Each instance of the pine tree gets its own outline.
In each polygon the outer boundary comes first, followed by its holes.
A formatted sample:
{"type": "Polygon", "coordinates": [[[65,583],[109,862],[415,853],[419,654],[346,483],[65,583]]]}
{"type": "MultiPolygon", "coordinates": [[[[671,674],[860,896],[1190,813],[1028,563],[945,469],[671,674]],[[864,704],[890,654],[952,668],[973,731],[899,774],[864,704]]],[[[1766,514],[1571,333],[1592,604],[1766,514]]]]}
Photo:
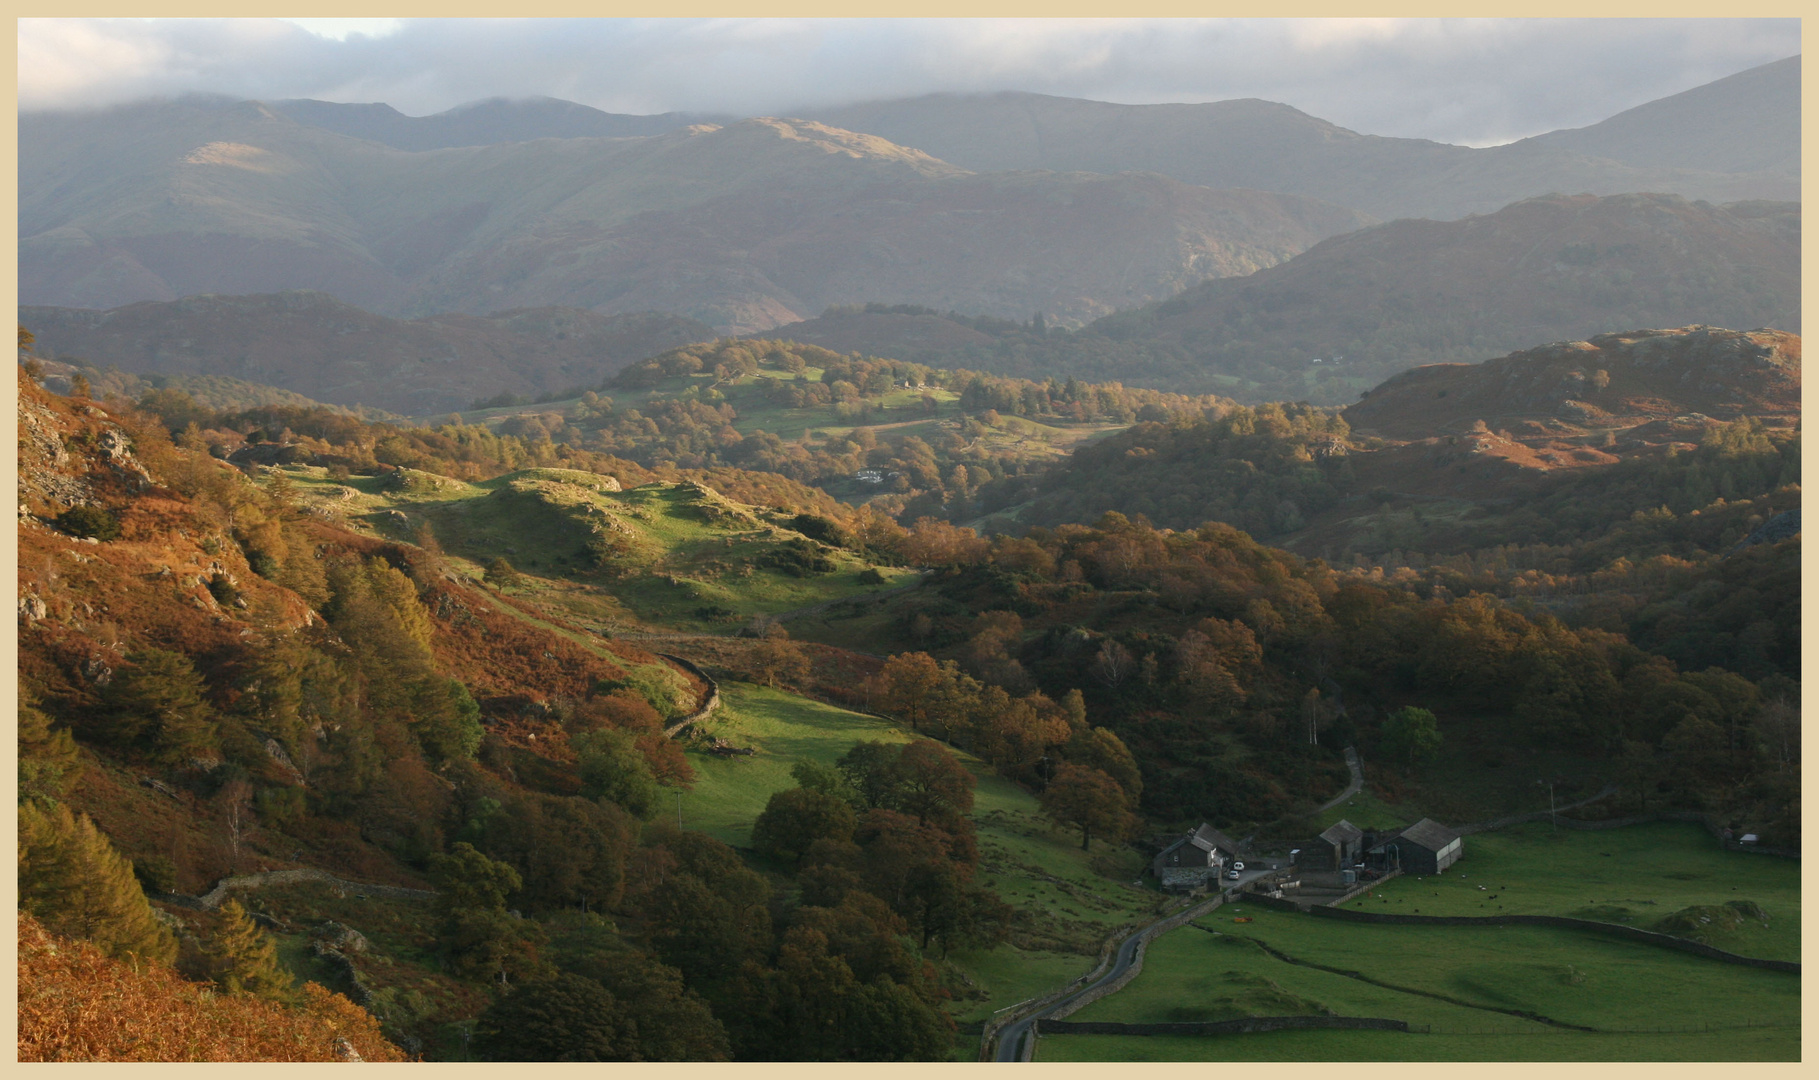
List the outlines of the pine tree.
{"type": "Polygon", "coordinates": [[[289,1000],[295,997],[294,979],[278,965],[275,942],[256,925],[238,902],[230,898],[220,906],[218,927],[208,943],[207,950],[213,962],[212,981],[230,993],[247,993],[274,1000],[289,1000]]]}
{"type": "Polygon", "coordinates": [[[88,817],[73,815],[65,805],[45,806],[29,801],[19,806],[18,842],[19,862],[19,907],[41,920],[52,933],[91,940],[111,956],[168,963],[176,956],[176,942],[170,931],[157,919],[133,873],[130,862],[119,855],[88,817]]]}

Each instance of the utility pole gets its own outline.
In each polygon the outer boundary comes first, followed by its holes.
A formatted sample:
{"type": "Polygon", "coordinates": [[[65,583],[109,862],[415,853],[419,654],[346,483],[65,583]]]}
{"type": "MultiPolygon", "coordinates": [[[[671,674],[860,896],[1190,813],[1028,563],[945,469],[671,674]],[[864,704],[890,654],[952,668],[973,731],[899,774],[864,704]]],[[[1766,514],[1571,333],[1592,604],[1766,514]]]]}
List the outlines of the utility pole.
{"type": "Polygon", "coordinates": [[[1555,782],[1551,780],[1537,780],[1537,786],[1546,785],[1549,791],[1550,803],[1550,819],[1553,829],[1557,834],[1558,824],[1555,796],[1555,782]]]}

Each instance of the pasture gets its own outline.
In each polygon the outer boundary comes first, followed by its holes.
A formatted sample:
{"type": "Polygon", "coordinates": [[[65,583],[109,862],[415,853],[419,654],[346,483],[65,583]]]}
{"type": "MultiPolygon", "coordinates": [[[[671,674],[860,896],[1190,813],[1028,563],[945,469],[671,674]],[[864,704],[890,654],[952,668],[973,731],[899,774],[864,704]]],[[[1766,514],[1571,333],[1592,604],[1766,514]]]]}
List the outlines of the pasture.
{"type": "MultiPolygon", "coordinates": [[[[1137,980],[1067,1019],[1136,1023],[1227,1019],[1240,1016],[1329,1014],[1405,1020],[1416,1031],[1295,1031],[1233,1036],[1046,1035],[1039,1044],[1040,1060],[1795,1060],[1799,1057],[1800,976],[1756,969],[1582,931],[1526,926],[1360,925],[1238,903],[1153,943],[1137,980]]],[[[1799,959],[1799,867],[1789,860],[1723,851],[1697,826],[1663,822],[1602,832],[1555,831],[1543,823],[1466,837],[1466,858],[1439,878],[1397,878],[1347,905],[1360,910],[1442,915],[1553,914],[1614,921],[1649,929],[1673,912],[1695,908],[1693,936],[1730,951],[1772,958],[1799,959]],[[1698,923],[1696,915],[1739,900],[1750,900],[1769,916],[1729,929],[1698,923]]]]}

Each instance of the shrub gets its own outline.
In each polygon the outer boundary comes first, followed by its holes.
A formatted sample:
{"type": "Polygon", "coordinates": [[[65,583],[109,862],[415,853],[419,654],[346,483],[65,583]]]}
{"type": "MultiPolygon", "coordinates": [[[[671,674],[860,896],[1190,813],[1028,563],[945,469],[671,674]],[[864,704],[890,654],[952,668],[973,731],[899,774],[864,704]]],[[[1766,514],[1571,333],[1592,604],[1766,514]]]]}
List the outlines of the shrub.
{"type": "Polygon", "coordinates": [[[69,509],[55,519],[58,527],[71,535],[105,541],[117,539],[122,533],[116,515],[105,509],[93,506],[79,505],[69,509]]]}

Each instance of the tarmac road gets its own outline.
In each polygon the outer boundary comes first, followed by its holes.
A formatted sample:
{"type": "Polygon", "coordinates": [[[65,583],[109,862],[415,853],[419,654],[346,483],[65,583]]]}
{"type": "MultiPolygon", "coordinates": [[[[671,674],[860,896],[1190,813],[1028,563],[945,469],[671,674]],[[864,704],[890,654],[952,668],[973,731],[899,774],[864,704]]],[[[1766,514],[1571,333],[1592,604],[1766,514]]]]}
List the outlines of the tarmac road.
{"type": "Polygon", "coordinates": [[[1034,1022],[1053,1013],[1092,990],[1116,979],[1128,970],[1136,960],[1140,950],[1150,937],[1150,929],[1173,915],[1157,920],[1134,933],[1120,944],[1111,967],[1104,976],[1061,999],[1008,1025],[999,1032],[994,1062],[1018,1062],[1022,1060],[1022,1047],[1034,1022]]]}

